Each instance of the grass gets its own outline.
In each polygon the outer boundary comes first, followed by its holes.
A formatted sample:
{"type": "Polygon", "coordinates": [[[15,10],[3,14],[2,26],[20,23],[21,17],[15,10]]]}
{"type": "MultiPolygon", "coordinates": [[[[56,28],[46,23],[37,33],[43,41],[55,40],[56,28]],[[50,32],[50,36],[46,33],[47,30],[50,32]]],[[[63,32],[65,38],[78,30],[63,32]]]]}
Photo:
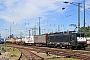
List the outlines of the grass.
{"type": "Polygon", "coordinates": [[[20,55],[20,54],[19,50],[15,48],[7,47],[6,50],[8,52],[10,52],[11,58],[14,57],[19,57],[20,55]]]}
{"type": "Polygon", "coordinates": [[[55,57],[55,55],[52,55],[48,56],[45,54],[41,54],[41,56],[44,56],[42,57],[47,58],[51,60],[77,60],[79,59],[70,58],[66,58],[59,56],[61,57],[55,57]]]}
{"type": "Polygon", "coordinates": [[[5,46],[0,44],[0,52],[3,52],[5,49],[6,52],[10,52],[10,56],[9,54],[10,58],[11,59],[18,60],[18,59],[20,55],[20,51],[18,49],[10,47],[5,47],[5,46]],[[2,48],[3,48],[3,49],[2,50],[2,48]]]}

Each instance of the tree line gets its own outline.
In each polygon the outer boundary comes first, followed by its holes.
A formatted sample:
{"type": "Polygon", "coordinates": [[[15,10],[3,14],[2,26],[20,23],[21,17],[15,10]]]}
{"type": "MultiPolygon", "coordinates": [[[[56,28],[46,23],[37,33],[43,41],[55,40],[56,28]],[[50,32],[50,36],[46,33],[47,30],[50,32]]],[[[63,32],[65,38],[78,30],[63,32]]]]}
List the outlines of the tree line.
{"type": "Polygon", "coordinates": [[[82,32],[84,32],[86,36],[86,37],[90,37],[90,26],[86,26],[88,27],[81,27],[79,31],[82,32]]]}

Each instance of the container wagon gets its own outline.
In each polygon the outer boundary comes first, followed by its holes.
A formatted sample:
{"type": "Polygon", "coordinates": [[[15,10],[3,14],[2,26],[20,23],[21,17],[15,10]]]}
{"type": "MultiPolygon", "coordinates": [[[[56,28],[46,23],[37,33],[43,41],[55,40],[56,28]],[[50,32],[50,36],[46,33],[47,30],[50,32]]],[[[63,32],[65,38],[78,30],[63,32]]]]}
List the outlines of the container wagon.
{"type": "Polygon", "coordinates": [[[49,34],[45,34],[43,35],[35,35],[34,38],[34,42],[36,46],[46,46],[47,45],[48,35],[49,34]]]}

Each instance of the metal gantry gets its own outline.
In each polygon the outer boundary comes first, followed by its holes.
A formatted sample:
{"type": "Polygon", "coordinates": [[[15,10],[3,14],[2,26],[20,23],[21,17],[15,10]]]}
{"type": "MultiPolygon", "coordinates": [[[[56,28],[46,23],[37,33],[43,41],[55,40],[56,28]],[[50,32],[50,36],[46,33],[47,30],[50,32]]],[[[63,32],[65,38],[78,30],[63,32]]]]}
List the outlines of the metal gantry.
{"type": "Polygon", "coordinates": [[[72,2],[72,3],[66,1],[62,3],[66,3],[67,4],[68,3],[78,6],[78,32],[80,32],[80,8],[81,6],[80,5],[81,3],[72,2]]]}

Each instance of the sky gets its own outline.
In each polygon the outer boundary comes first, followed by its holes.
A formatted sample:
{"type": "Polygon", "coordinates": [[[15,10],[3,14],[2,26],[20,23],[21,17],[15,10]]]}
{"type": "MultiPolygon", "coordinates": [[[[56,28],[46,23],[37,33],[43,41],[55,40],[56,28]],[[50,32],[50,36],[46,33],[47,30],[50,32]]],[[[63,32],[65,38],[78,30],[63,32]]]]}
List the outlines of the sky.
{"type": "MultiPolygon", "coordinates": [[[[41,34],[53,32],[64,31],[70,30],[71,31],[75,29],[75,27],[71,26],[68,25],[73,24],[74,24],[78,26],[78,3],[80,3],[80,27],[82,27],[84,23],[83,20],[84,22],[84,9],[83,5],[84,7],[83,1],[85,0],[0,0],[0,33],[2,37],[6,37],[11,34],[13,34],[15,36],[25,36],[29,35],[29,29],[30,31],[30,35],[37,34],[38,36],[39,32],[38,33],[39,29],[39,19],[40,21],[40,26],[41,34]],[[70,3],[62,3],[66,1],[70,3]],[[71,3],[73,2],[73,4],[69,4],[71,3]],[[61,9],[64,8],[66,9],[61,9]]],[[[89,18],[90,14],[89,15],[90,11],[90,0],[86,0],[85,3],[85,12],[86,26],[90,26],[89,21],[90,23],[90,16],[89,18]]]]}

